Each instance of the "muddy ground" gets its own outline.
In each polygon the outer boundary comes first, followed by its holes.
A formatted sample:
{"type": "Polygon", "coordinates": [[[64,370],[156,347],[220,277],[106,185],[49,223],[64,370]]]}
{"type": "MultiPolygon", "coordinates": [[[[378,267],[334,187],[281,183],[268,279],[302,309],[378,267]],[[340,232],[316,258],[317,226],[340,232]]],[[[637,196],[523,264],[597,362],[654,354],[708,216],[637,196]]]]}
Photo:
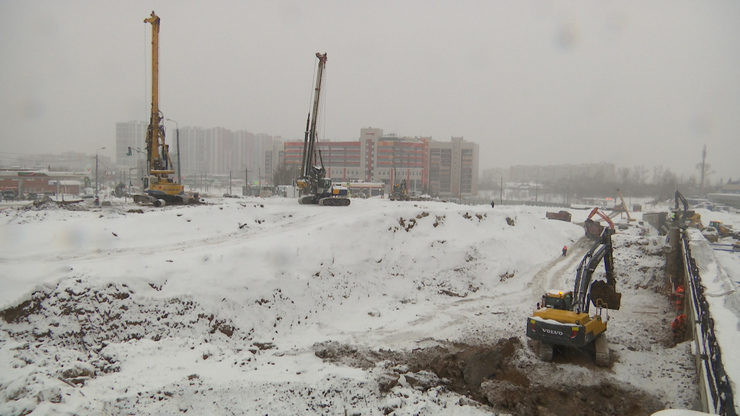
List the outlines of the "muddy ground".
{"type": "MultiPolygon", "coordinates": [[[[315,344],[315,354],[324,361],[370,370],[376,374],[381,394],[390,393],[395,386],[408,385],[418,390],[424,391],[434,388],[448,389],[468,397],[484,406],[490,406],[492,411],[522,415],[557,416],[626,415],[649,415],[664,408],[655,396],[615,381],[603,381],[590,386],[577,379],[563,384],[561,377],[552,377],[552,372],[559,371],[555,364],[538,362],[532,359],[533,354],[531,345],[523,345],[518,338],[509,338],[492,345],[474,345],[443,343],[432,347],[415,349],[411,351],[367,350],[332,342],[315,344]]],[[[585,354],[566,352],[562,359],[575,359],[576,365],[586,366],[592,371],[609,371],[595,367],[585,354]]],[[[385,408],[384,414],[393,414],[394,408],[385,408]]],[[[610,380],[605,374],[604,380],[610,380]]]]}

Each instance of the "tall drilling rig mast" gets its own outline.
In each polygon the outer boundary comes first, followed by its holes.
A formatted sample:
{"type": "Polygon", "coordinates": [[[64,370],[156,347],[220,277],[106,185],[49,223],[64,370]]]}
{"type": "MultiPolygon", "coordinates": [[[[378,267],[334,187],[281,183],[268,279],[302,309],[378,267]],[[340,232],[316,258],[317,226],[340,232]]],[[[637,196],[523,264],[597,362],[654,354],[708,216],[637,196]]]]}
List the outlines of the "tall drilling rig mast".
{"type": "Polygon", "coordinates": [[[350,206],[350,201],[347,187],[333,184],[330,178],[326,177],[326,172],[317,143],[317,124],[322,82],[325,65],[327,61],[327,53],[316,53],[318,64],[316,79],[314,89],[314,97],[312,109],[307,118],[302,159],[301,176],[295,180],[300,193],[299,204],[316,204],[326,206],[350,206]]]}
{"type": "Polygon", "coordinates": [[[183,185],[175,181],[171,176],[175,173],[169,153],[169,147],[165,141],[165,129],[163,123],[164,118],[159,108],[158,96],[159,66],[159,37],[160,19],[153,10],[149,18],[144,19],[144,23],[150,23],[152,27],[152,81],[150,121],[147,130],[146,140],[147,160],[147,177],[144,182],[144,189],[145,195],[135,195],[134,200],[138,203],[151,203],[156,206],[168,204],[180,204],[198,202],[198,194],[185,194],[183,185]]]}

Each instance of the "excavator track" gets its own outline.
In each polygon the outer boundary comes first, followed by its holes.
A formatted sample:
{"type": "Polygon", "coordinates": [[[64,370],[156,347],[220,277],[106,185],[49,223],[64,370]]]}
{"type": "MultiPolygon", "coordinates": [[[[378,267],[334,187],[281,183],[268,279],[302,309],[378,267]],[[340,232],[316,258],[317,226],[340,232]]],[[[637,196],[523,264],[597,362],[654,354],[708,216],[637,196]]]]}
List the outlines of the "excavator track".
{"type": "Polygon", "coordinates": [[[323,198],[319,200],[319,205],[324,206],[346,206],[350,205],[350,199],[346,198],[328,197],[327,198],[323,198]]]}

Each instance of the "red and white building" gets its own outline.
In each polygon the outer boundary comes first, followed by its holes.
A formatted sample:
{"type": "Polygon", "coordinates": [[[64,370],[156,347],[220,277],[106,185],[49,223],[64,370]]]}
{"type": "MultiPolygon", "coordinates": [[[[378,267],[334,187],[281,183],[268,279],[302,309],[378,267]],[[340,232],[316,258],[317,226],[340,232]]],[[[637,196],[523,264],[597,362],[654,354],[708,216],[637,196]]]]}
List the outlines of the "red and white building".
{"type": "MultiPolygon", "coordinates": [[[[466,142],[460,137],[452,138],[451,142],[437,142],[428,137],[399,137],[392,135],[383,135],[382,129],[374,128],[361,128],[359,141],[321,141],[316,143],[328,176],[337,182],[381,182],[387,185],[388,190],[395,184],[405,180],[409,191],[447,197],[457,197],[477,195],[478,169],[478,144],[466,142]]],[[[283,144],[282,161],[286,167],[300,169],[304,144],[303,141],[288,141],[283,144]]]]}

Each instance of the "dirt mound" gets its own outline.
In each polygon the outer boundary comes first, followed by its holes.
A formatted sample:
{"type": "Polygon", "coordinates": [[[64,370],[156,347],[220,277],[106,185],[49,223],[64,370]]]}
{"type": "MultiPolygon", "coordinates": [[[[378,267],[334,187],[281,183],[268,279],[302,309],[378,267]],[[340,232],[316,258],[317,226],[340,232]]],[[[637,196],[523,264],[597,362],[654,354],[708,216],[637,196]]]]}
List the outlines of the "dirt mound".
{"type": "Polygon", "coordinates": [[[247,340],[250,334],[244,334],[227,321],[208,313],[196,303],[190,300],[177,298],[137,300],[134,292],[125,284],[110,283],[103,287],[89,287],[81,279],[61,281],[55,288],[35,291],[28,299],[17,305],[0,311],[0,329],[6,331],[15,341],[27,343],[26,349],[51,348],[75,352],[76,359],[92,365],[96,371],[106,373],[118,371],[118,366],[114,359],[106,355],[104,349],[109,343],[118,343],[146,338],[155,341],[168,337],[190,333],[198,338],[213,339],[220,337],[227,341],[231,338],[247,340]]]}
{"type": "Polygon", "coordinates": [[[384,350],[370,351],[334,342],[315,344],[315,352],[318,357],[330,362],[366,369],[374,368],[379,371],[376,380],[381,394],[386,394],[398,385],[407,385],[422,391],[442,387],[468,397],[483,405],[515,414],[540,415],[648,415],[663,408],[662,404],[653,396],[629,386],[620,386],[615,383],[605,382],[595,385],[587,385],[577,380],[570,380],[567,385],[562,383],[562,377],[548,377],[548,372],[558,372],[558,367],[554,364],[529,361],[521,357],[532,355],[518,338],[501,339],[496,345],[474,345],[442,343],[433,347],[415,349],[409,352],[384,350]]]}

